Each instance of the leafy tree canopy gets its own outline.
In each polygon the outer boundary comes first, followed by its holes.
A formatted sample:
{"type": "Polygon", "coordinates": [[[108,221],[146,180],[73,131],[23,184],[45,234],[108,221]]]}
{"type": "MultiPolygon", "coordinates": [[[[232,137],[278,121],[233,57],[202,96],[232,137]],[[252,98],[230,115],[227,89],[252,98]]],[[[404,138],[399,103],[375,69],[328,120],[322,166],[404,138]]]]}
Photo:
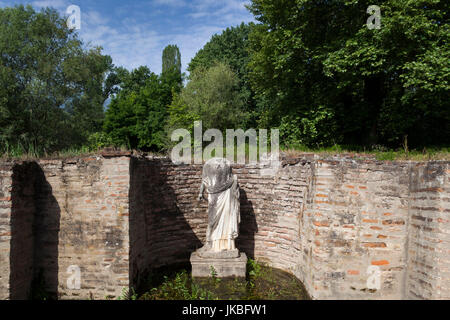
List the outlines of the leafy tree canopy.
{"type": "Polygon", "coordinates": [[[7,151],[12,148],[21,148],[26,152],[48,152],[84,143],[89,133],[100,129],[103,118],[103,104],[109,95],[110,86],[104,86],[104,81],[112,65],[111,58],[101,54],[101,48],[85,48],[75,32],[67,28],[66,20],[53,9],[47,8],[38,13],[30,6],[22,6],[0,9],[0,151],[7,151]]]}
{"type": "Polygon", "coordinates": [[[244,103],[243,107],[245,112],[255,112],[254,116],[249,123],[243,125],[250,126],[255,126],[255,120],[258,104],[255,98],[249,82],[249,74],[248,63],[250,62],[249,45],[248,39],[250,31],[254,27],[253,23],[247,24],[243,23],[235,27],[226,28],[221,34],[213,35],[209,42],[198,52],[190,62],[187,70],[192,73],[199,68],[207,69],[215,65],[219,62],[223,63],[229,66],[236,75],[238,79],[239,93],[244,103]]]}
{"type": "Polygon", "coordinates": [[[168,125],[170,130],[181,128],[193,130],[193,121],[198,120],[202,120],[204,130],[213,128],[221,130],[225,132],[226,129],[241,128],[246,121],[247,115],[243,110],[243,102],[239,93],[239,81],[236,75],[227,64],[219,63],[209,68],[198,67],[191,74],[191,79],[181,93],[175,97],[169,108],[169,118],[168,125]]]}
{"type": "Polygon", "coordinates": [[[369,144],[381,143],[398,146],[405,136],[409,136],[409,142],[417,146],[428,144],[448,144],[450,119],[449,104],[450,51],[448,45],[450,34],[448,20],[448,2],[436,0],[386,0],[377,2],[381,9],[381,29],[371,29],[367,27],[367,8],[374,2],[350,0],[253,0],[249,8],[261,24],[252,29],[250,36],[251,57],[250,66],[250,78],[256,94],[268,102],[271,107],[262,116],[269,126],[283,124],[283,117],[288,114],[289,123],[299,118],[295,126],[302,126],[301,119],[310,117],[311,111],[324,110],[333,117],[325,127],[335,129],[328,143],[369,144]]]}
{"type": "Polygon", "coordinates": [[[177,45],[167,45],[163,51],[162,58],[162,74],[164,74],[171,71],[175,71],[181,74],[181,56],[180,51],[177,45]]]}
{"type": "Polygon", "coordinates": [[[175,70],[169,70],[159,76],[150,71],[147,67],[143,66],[129,72],[122,68],[117,69],[114,76],[119,87],[107,110],[104,126],[104,130],[111,140],[114,145],[122,145],[129,148],[156,151],[158,151],[164,148],[167,140],[164,129],[167,117],[167,106],[171,103],[173,95],[181,90],[181,75],[175,70]]]}

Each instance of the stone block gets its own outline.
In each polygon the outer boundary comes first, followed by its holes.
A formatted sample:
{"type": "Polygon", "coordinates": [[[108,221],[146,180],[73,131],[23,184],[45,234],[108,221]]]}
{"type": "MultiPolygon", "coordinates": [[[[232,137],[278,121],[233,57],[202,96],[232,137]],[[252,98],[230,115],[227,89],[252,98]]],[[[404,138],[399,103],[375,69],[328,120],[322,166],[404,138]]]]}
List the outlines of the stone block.
{"type": "Polygon", "coordinates": [[[245,253],[240,253],[238,257],[228,257],[226,252],[224,257],[221,258],[219,254],[217,257],[208,257],[200,256],[198,252],[193,252],[191,255],[190,260],[192,268],[192,277],[203,278],[212,277],[212,272],[211,267],[213,267],[216,273],[218,278],[234,277],[241,278],[245,278],[246,272],[247,257],[245,253]]]}

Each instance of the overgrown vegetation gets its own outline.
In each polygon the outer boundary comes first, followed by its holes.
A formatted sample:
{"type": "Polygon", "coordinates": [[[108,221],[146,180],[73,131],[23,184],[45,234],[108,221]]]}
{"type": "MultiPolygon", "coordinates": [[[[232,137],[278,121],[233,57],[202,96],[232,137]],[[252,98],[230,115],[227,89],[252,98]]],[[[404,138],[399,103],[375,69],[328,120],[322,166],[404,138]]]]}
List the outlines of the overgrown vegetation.
{"type": "Polygon", "coordinates": [[[0,8],[0,153],[19,154],[27,153],[36,155],[84,145],[91,133],[101,130],[104,117],[103,105],[110,93],[114,83],[107,80],[107,74],[113,68],[111,58],[101,54],[101,48],[97,47],[86,48],[75,32],[68,29],[64,18],[60,16],[56,10],[48,8],[36,13],[31,6],[25,7],[21,5],[14,8],[0,8]]]}
{"type": "Polygon", "coordinates": [[[295,148],[284,148],[282,152],[291,157],[300,156],[305,153],[312,153],[317,154],[323,157],[339,155],[342,156],[346,155],[356,159],[375,159],[381,161],[434,161],[443,160],[450,161],[450,148],[424,148],[421,150],[410,150],[402,148],[399,148],[395,150],[386,148],[382,146],[377,145],[370,149],[366,149],[358,146],[345,146],[335,145],[330,147],[316,148],[310,148],[302,146],[299,146],[295,148]]]}
{"type": "Polygon", "coordinates": [[[206,279],[192,279],[189,272],[185,269],[175,269],[161,270],[151,273],[147,278],[144,285],[139,289],[143,292],[137,295],[134,291],[131,295],[126,288],[119,300],[218,300],[254,300],[287,299],[299,300],[310,299],[302,283],[293,276],[280,270],[271,268],[262,263],[249,259],[247,265],[247,275],[246,279],[240,279],[236,278],[226,279],[218,278],[215,270],[211,267],[211,277],[206,279]]]}
{"type": "Polygon", "coordinates": [[[64,17],[48,8],[36,13],[31,7],[0,8],[0,153],[10,157],[40,157],[62,152],[71,154],[91,152],[106,147],[113,147],[165,153],[171,148],[170,132],[178,127],[192,130],[194,120],[203,120],[203,130],[248,128],[280,129],[280,141],[284,150],[307,151],[323,153],[348,151],[373,155],[380,160],[432,160],[449,158],[450,132],[450,93],[449,8],[448,1],[432,0],[379,0],[383,19],[381,29],[370,29],[366,27],[368,1],[342,0],[325,1],[313,0],[280,1],[270,0],[252,0],[248,7],[258,22],[228,28],[220,34],[214,35],[189,63],[187,80],[181,72],[181,54],[177,45],[167,45],[162,54],[162,72],[159,76],[145,66],[132,70],[115,67],[111,58],[103,54],[101,47],[88,47],[79,38],[77,32],[67,28],[64,17]]]}
{"type": "Polygon", "coordinates": [[[420,149],[425,146],[438,145],[448,146],[450,134],[450,84],[449,80],[450,72],[448,42],[450,37],[448,1],[430,0],[392,0],[376,1],[382,12],[381,28],[371,30],[365,25],[368,17],[366,11],[373,1],[337,0],[327,1],[309,0],[289,1],[253,0],[249,8],[259,22],[250,32],[250,78],[253,88],[262,101],[266,101],[266,117],[260,117],[263,127],[282,126],[289,135],[285,139],[312,147],[340,144],[364,146],[383,145],[394,149],[400,147],[407,135],[411,147],[420,149]]]}

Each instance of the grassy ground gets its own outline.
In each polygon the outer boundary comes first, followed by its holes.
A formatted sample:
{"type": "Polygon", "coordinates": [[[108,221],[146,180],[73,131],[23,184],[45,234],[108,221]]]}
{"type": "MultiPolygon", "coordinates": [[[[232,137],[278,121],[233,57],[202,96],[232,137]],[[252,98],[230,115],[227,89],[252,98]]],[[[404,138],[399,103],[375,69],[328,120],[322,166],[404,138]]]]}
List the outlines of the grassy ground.
{"type": "MultiPolygon", "coordinates": [[[[297,146],[293,148],[281,148],[280,152],[290,157],[298,157],[306,153],[313,153],[323,157],[332,156],[351,156],[357,159],[375,159],[381,161],[436,161],[441,160],[450,161],[450,147],[434,147],[424,148],[420,150],[415,149],[411,150],[404,148],[395,150],[385,148],[381,146],[376,146],[370,150],[362,147],[348,146],[342,146],[337,145],[327,148],[309,148],[301,146],[297,146]]],[[[21,149],[10,149],[6,152],[0,154],[0,160],[33,160],[39,158],[47,158],[62,159],[74,157],[82,157],[100,154],[102,150],[93,150],[86,147],[75,148],[49,154],[38,154],[35,152],[25,152],[21,149]]],[[[248,155],[248,146],[245,153],[248,155]]],[[[126,151],[122,147],[120,151],[126,151]]],[[[167,154],[156,154],[159,155],[169,155],[167,154]]],[[[226,149],[223,154],[226,155],[226,149]]]]}
{"type": "Polygon", "coordinates": [[[312,153],[324,156],[343,155],[351,155],[356,158],[373,158],[380,161],[432,161],[443,160],[450,161],[450,148],[425,148],[421,150],[412,150],[404,149],[390,150],[380,146],[367,150],[363,148],[353,147],[345,147],[337,145],[329,148],[312,149],[304,147],[296,148],[287,148],[281,149],[285,154],[292,157],[298,156],[304,153],[312,153]]]}

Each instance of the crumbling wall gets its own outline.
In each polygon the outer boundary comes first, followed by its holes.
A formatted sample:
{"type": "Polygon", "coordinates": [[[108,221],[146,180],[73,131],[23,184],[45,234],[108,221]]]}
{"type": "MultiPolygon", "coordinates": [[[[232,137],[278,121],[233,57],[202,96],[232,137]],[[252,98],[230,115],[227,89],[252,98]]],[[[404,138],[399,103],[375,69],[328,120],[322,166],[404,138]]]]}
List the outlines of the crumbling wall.
{"type": "MultiPolygon", "coordinates": [[[[207,202],[197,200],[201,179],[202,165],[174,165],[169,159],[149,157],[132,160],[130,216],[137,218],[131,226],[130,237],[133,244],[132,249],[136,270],[142,270],[146,266],[155,267],[189,261],[190,253],[204,244],[207,225],[207,202]]],[[[303,194],[307,190],[309,166],[306,162],[297,161],[294,165],[288,165],[273,176],[261,176],[261,168],[257,165],[233,165],[233,172],[239,176],[241,207],[240,235],[237,242],[238,247],[250,257],[257,257],[265,260],[274,266],[289,270],[293,272],[302,266],[299,261],[300,243],[299,215],[303,206],[303,194]]],[[[136,271],[132,274],[140,274],[136,271]]]]}
{"type": "Polygon", "coordinates": [[[12,203],[10,224],[11,228],[10,266],[11,270],[10,277],[10,299],[29,299],[31,294],[31,288],[34,268],[33,255],[35,246],[33,234],[33,227],[36,210],[34,203],[35,185],[35,177],[36,163],[24,162],[26,163],[14,165],[13,170],[11,197],[12,203]]]}
{"type": "Polygon", "coordinates": [[[35,260],[36,276],[43,275],[45,282],[45,288],[51,295],[63,299],[74,299],[85,298],[104,299],[108,296],[118,297],[123,289],[129,286],[129,244],[128,240],[129,194],[129,157],[116,157],[112,158],[94,157],[82,159],[54,160],[39,161],[40,172],[38,172],[39,186],[36,191],[35,243],[36,241],[35,260]],[[80,285],[79,289],[76,280],[78,269],[80,273],[80,285]]]}
{"type": "Polygon", "coordinates": [[[450,204],[449,171],[448,166],[437,163],[412,165],[411,172],[410,202],[409,211],[409,228],[408,249],[406,253],[408,258],[408,268],[406,290],[405,294],[407,299],[450,299],[450,204]]]}
{"type": "Polygon", "coordinates": [[[337,161],[317,161],[312,202],[304,216],[305,234],[305,253],[308,257],[310,278],[306,284],[313,297],[323,299],[403,299],[403,287],[406,265],[407,227],[409,200],[409,165],[405,163],[396,163],[337,161]],[[378,276],[379,284],[368,285],[368,281],[371,276],[376,283],[378,276]]]}
{"type": "MultiPolygon", "coordinates": [[[[261,165],[234,165],[233,170],[240,180],[241,222],[237,246],[250,257],[267,262],[272,266],[291,272],[303,281],[311,296],[316,299],[444,299],[450,298],[449,220],[450,208],[448,162],[415,163],[411,162],[383,162],[345,158],[320,159],[312,154],[294,159],[284,159],[280,168],[272,175],[263,175],[261,165]]],[[[203,165],[175,165],[169,159],[154,157],[135,157],[121,153],[79,159],[43,160],[32,163],[0,163],[0,298],[22,298],[29,293],[31,278],[44,280],[45,288],[52,296],[64,299],[101,299],[120,296],[123,287],[137,287],[145,271],[165,265],[189,262],[189,254],[204,244],[207,224],[207,201],[197,201],[203,165]],[[81,288],[73,287],[76,268],[80,271],[81,288]]]]}
{"type": "Polygon", "coordinates": [[[130,231],[132,279],[135,284],[139,283],[139,276],[151,269],[170,264],[185,263],[189,261],[190,253],[202,246],[201,239],[205,237],[206,227],[206,204],[197,201],[198,190],[201,179],[201,166],[174,166],[169,159],[148,157],[150,158],[135,158],[131,160],[130,205],[130,231]]]}
{"type": "Polygon", "coordinates": [[[13,164],[9,163],[0,163],[0,299],[4,300],[10,298],[10,288],[9,281],[11,272],[10,265],[11,235],[11,219],[12,197],[11,199],[12,186],[13,164]]]}
{"type": "Polygon", "coordinates": [[[0,299],[9,299],[22,300],[30,298],[33,275],[33,251],[34,247],[33,228],[33,222],[35,211],[34,203],[33,199],[34,195],[34,177],[35,163],[22,162],[16,163],[0,164],[0,299]]]}

